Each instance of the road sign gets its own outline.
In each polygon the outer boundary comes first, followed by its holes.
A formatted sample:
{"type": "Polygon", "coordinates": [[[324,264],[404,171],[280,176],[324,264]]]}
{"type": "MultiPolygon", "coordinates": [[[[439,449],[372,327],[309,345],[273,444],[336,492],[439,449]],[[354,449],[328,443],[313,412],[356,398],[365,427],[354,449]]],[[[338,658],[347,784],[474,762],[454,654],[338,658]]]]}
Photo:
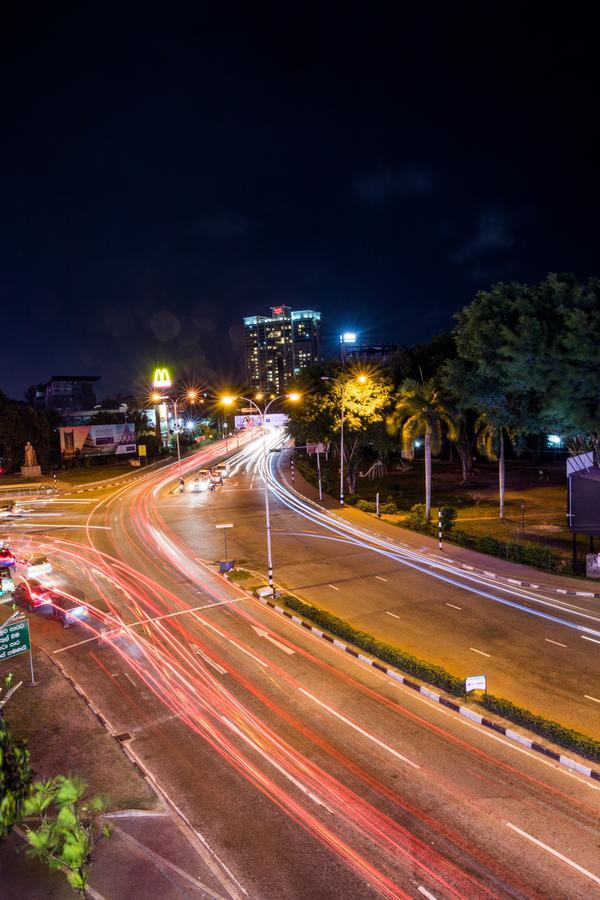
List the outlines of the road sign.
{"type": "Polygon", "coordinates": [[[146,445],[142,444],[138,444],[138,453],[140,457],[146,457],[147,455],[147,450],[146,445]]]}
{"type": "Polygon", "coordinates": [[[30,644],[29,625],[28,620],[22,620],[13,622],[6,627],[0,630],[0,660],[11,658],[22,653],[30,650],[30,644]]]}
{"type": "Polygon", "coordinates": [[[250,414],[257,414],[257,410],[253,407],[245,407],[240,410],[241,413],[250,414]]]}
{"type": "Polygon", "coordinates": [[[477,676],[471,676],[466,678],[465,682],[466,692],[477,690],[487,691],[487,680],[486,675],[479,675],[477,676]]]}

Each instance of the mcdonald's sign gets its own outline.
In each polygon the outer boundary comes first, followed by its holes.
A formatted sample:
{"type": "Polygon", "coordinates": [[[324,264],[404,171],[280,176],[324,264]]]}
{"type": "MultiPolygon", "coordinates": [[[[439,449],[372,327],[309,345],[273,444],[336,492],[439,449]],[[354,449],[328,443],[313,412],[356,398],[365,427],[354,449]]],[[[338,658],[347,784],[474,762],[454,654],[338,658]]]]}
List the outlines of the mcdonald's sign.
{"type": "Polygon", "coordinates": [[[165,367],[164,367],[154,369],[153,387],[156,389],[166,389],[172,386],[169,370],[165,367]]]}

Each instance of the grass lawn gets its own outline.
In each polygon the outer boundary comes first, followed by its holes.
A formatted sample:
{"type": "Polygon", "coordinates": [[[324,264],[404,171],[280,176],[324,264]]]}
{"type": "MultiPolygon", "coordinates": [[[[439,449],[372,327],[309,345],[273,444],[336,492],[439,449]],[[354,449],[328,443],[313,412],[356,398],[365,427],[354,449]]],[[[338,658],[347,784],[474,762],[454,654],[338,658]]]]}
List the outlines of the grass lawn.
{"type": "Polygon", "coordinates": [[[85,703],[44,653],[34,651],[35,687],[29,687],[29,662],[28,653],[2,664],[2,675],[12,670],[15,682],[23,680],[23,685],[9,701],[4,711],[5,716],[14,735],[27,740],[30,751],[32,768],[37,775],[45,778],[60,774],[76,773],[87,782],[90,794],[100,793],[106,795],[109,810],[135,808],[152,809],[157,806],[156,797],[121,751],[117,743],[98,721],[85,703]]]}
{"type": "MultiPolygon", "coordinates": [[[[572,553],[571,534],[566,525],[566,481],[564,460],[554,464],[543,463],[544,477],[540,479],[538,466],[528,461],[507,461],[506,470],[505,520],[499,520],[498,493],[498,470],[495,464],[477,463],[475,473],[468,484],[461,484],[461,471],[459,465],[445,460],[433,459],[432,512],[435,518],[439,505],[454,506],[458,513],[456,528],[469,534],[491,536],[503,541],[519,540],[546,546],[558,555],[570,558],[572,553]]],[[[374,500],[378,491],[382,503],[390,496],[401,510],[399,516],[384,516],[387,520],[401,523],[403,515],[415,504],[424,502],[424,462],[417,458],[405,472],[393,460],[388,466],[387,474],[380,478],[357,478],[357,495],[366,500],[374,500]]],[[[327,466],[322,463],[322,474],[335,486],[339,477],[337,465],[327,466]]],[[[578,551],[582,556],[589,546],[587,538],[579,535],[578,551]]]]}

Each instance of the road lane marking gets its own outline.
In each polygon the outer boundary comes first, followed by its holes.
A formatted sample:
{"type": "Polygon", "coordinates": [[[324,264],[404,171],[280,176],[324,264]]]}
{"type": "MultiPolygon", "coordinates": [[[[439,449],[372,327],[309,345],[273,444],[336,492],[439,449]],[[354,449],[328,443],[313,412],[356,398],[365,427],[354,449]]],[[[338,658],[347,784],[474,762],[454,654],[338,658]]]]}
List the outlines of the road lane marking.
{"type": "Polygon", "coordinates": [[[425,896],[429,900],[437,900],[437,898],[427,890],[424,886],[420,885],[419,884],[418,891],[418,892],[425,896]]]}
{"type": "Polygon", "coordinates": [[[223,675],[227,674],[227,671],[213,660],[199,648],[195,646],[193,648],[194,652],[198,655],[210,666],[220,674],[223,675]]]}
{"type": "Polygon", "coordinates": [[[600,699],[594,697],[589,695],[584,695],[584,697],[598,703],[600,703],[600,699]]]}
{"type": "Polygon", "coordinates": [[[395,618],[396,619],[400,619],[401,617],[389,611],[386,611],[386,615],[387,614],[390,616],[395,618]]]}
{"type": "Polygon", "coordinates": [[[374,577],[379,580],[384,582],[388,582],[388,579],[384,577],[377,575],[374,577]]]}
{"type": "Polygon", "coordinates": [[[484,656],[488,657],[492,656],[490,654],[471,647],[470,650],[484,656]]]}
{"type": "Polygon", "coordinates": [[[268,632],[256,626],[252,625],[252,628],[256,633],[259,637],[263,637],[269,641],[274,645],[287,654],[290,655],[294,654],[296,652],[294,650],[281,643],[274,638],[270,636],[268,632]]]}
{"type": "Polygon", "coordinates": [[[325,809],[333,815],[333,811],[312,791],[302,782],[296,778],[281,765],[268,753],[223,714],[220,719],[236,734],[250,746],[278,771],[314,802],[325,809]]]}
{"type": "Polygon", "coordinates": [[[462,608],[456,605],[450,603],[446,603],[446,605],[457,610],[461,611],[462,609],[462,608]]]}
{"type": "Polygon", "coordinates": [[[587,636],[585,635],[581,635],[582,639],[590,641],[595,643],[600,644],[600,640],[595,639],[587,636]]]}
{"type": "Polygon", "coordinates": [[[253,659],[259,664],[264,667],[268,667],[267,663],[266,663],[257,657],[249,651],[243,647],[235,641],[231,639],[227,640],[238,649],[253,659]]]}
{"type": "Polygon", "coordinates": [[[558,646],[565,648],[567,648],[567,645],[564,644],[553,640],[551,639],[545,639],[545,641],[558,646]]]}
{"type": "Polygon", "coordinates": [[[332,708],[300,686],[299,691],[326,710],[331,714],[365,737],[396,757],[416,769],[420,769],[420,766],[407,758],[374,736],[365,731],[360,727],[332,708]]]}
{"type": "Polygon", "coordinates": [[[555,857],[559,859],[589,879],[600,885],[600,878],[576,863],[556,850],[550,847],[531,835],[509,822],[505,824],[511,829],[555,857]]]}
{"type": "Polygon", "coordinates": [[[337,591],[338,591],[341,589],[332,584],[328,584],[329,587],[337,591]]]}

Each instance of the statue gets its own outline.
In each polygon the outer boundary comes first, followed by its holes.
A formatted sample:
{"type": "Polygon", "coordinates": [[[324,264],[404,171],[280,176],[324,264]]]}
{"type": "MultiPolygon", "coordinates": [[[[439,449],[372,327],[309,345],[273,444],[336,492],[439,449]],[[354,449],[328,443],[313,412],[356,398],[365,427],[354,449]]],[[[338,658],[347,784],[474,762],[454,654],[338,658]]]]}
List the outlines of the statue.
{"type": "Polygon", "coordinates": [[[25,446],[25,454],[24,465],[28,467],[38,466],[36,452],[31,443],[28,441],[25,446]]]}

